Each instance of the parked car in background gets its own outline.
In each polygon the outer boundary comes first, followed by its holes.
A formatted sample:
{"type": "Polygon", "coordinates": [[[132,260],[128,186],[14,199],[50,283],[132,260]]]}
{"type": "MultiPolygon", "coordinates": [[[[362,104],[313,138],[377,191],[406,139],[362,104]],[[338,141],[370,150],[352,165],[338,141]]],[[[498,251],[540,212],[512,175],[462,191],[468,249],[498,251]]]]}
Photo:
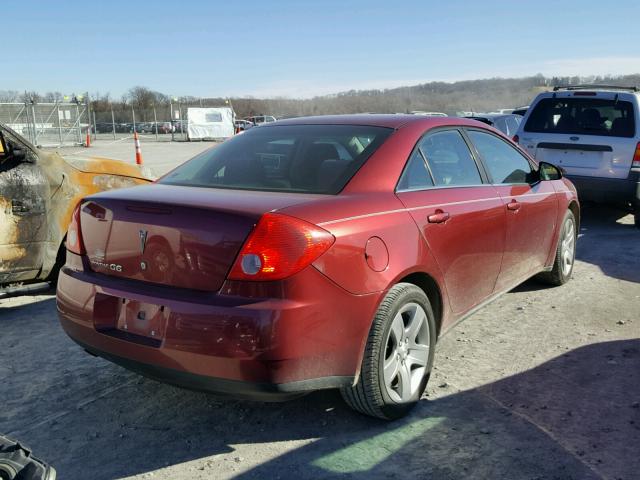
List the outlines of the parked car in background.
{"type": "Polygon", "coordinates": [[[260,116],[255,116],[247,117],[244,119],[250,122],[255,126],[260,125],[267,123],[275,122],[276,118],[272,116],[264,115],[258,115],[260,116]]]}
{"type": "Polygon", "coordinates": [[[174,130],[175,133],[187,133],[187,121],[183,120],[174,120],[172,123],[174,130]]]}
{"type": "Polygon", "coordinates": [[[100,122],[95,124],[95,133],[112,133],[114,129],[114,125],[112,123],[100,122]]]}
{"type": "Polygon", "coordinates": [[[173,129],[173,126],[171,122],[158,122],[155,124],[153,124],[152,133],[156,133],[156,126],[157,128],[157,133],[160,134],[167,134],[172,133],[173,129]]]}
{"type": "Polygon", "coordinates": [[[579,86],[556,87],[553,91],[539,94],[532,103],[524,118],[517,135],[517,142],[535,158],[561,167],[577,187],[581,200],[618,205],[635,212],[635,223],[640,229],[640,162],[639,95],[636,87],[621,87],[587,85],[579,86]]]}
{"type": "Polygon", "coordinates": [[[439,112],[419,111],[411,111],[410,114],[415,115],[425,116],[436,117],[445,117],[448,115],[445,113],[439,112]]]}
{"type": "Polygon", "coordinates": [[[138,122],[140,123],[136,123],[135,127],[137,132],[146,134],[147,133],[151,133],[155,132],[154,128],[154,123],[152,122],[138,122]]]}
{"type": "Polygon", "coordinates": [[[499,130],[507,136],[511,138],[516,134],[519,126],[522,121],[522,116],[511,114],[477,114],[474,116],[466,117],[485,123],[499,130]]]}
{"type": "Polygon", "coordinates": [[[512,114],[523,116],[525,115],[529,107],[530,106],[522,106],[515,108],[512,112],[512,114]]]}
{"type": "Polygon", "coordinates": [[[88,196],[75,211],[69,230],[67,261],[58,281],[57,304],[61,323],[69,336],[90,352],[157,379],[189,387],[261,400],[289,399],[316,389],[340,388],[348,405],[365,414],[392,420],[406,414],[422,396],[433,365],[436,339],[465,315],[536,274],[555,286],[569,281],[573,267],[580,210],[574,188],[553,165],[534,162],[509,139],[480,122],[458,118],[409,115],[348,115],[291,119],[248,130],[185,163],[152,185],[88,196]]]}
{"type": "Polygon", "coordinates": [[[237,131],[244,131],[254,126],[254,125],[251,121],[247,120],[237,120],[233,123],[237,131]]]}
{"type": "Polygon", "coordinates": [[[149,183],[138,167],[124,162],[102,158],[63,157],[56,152],[46,152],[37,149],[26,140],[5,126],[0,127],[0,285],[42,279],[55,280],[58,269],[65,259],[64,241],[72,212],[82,198],[93,193],[115,188],[149,183]]]}
{"type": "Polygon", "coordinates": [[[491,114],[502,114],[500,115],[512,114],[514,110],[513,108],[499,108],[501,109],[497,109],[494,111],[488,112],[491,114]]]}

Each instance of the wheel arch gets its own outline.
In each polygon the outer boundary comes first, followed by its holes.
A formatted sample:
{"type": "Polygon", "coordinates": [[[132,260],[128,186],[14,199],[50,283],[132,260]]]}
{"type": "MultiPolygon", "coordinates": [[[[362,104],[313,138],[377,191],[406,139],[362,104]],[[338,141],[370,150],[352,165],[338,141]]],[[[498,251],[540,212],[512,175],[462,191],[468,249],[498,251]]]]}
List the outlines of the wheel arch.
{"type": "Polygon", "coordinates": [[[579,232],[580,230],[580,208],[578,202],[575,200],[573,200],[569,203],[568,208],[573,214],[575,218],[576,222],[576,231],[579,232]]]}
{"type": "Polygon", "coordinates": [[[428,298],[434,314],[437,332],[437,336],[440,336],[443,318],[443,297],[442,292],[437,282],[432,276],[425,272],[413,272],[399,279],[396,283],[409,283],[414,285],[424,291],[428,298]]]}
{"type": "MultiPolygon", "coordinates": [[[[391,288],[399,283],[408,283],[414,285],[422,290],[428,298],[432,308],[436,325],[436,340],[439,336],[443,325],[445,304],[444,292],[431,274],[423,271],[408,271],[401,274],[392,282],[388,286],[381,294],[379,298],[378,305],[374,311],[374,316],[379,307],[379,305],[384,299],[387,293],[391,288]]],[[[353,384],[357,384],[361,371],[361,367],[369,331],[367,333],[362,340],[358,357],[356,370],[354,374],[353,384]]],[[[370,323],[369,330],[373,323],[373,316],[370,323]]]]}

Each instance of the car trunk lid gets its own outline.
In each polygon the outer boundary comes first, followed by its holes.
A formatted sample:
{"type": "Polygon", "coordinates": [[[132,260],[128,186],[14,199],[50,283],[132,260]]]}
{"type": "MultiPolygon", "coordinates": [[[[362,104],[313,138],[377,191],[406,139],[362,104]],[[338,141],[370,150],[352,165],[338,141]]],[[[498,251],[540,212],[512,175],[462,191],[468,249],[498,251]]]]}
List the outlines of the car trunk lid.
{"type": "Polygon", "coordinates": [[[312,199],[314,195],[228,190],[155,184],[136,188],[105,192],[88,198],[82,208],[80,221],[83,239],[90,266],[93,271],[112,276],[183,288],[211,291],[219,290],[243,243],[262,214],[312,199]]]}

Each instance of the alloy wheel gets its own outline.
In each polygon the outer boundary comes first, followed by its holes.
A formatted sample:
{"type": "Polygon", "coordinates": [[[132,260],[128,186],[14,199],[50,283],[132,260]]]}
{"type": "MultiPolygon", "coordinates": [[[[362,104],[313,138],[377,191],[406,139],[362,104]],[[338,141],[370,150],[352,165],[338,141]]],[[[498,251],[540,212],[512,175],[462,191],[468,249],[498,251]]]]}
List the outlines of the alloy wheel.
{"type": "Polygon", "coordinates": [[[392,321],[385,345],[385,355],[383,367],[383,376],[384,388],[391,399],[396,403],[405,403],[410,402],[422,383],[429,358],[430,333],[426,314],[423,308],[417,303],[408,303],[401,308],[392,321]]]}
{"type": "Polygon", "coordinates": [[[572,269],[575,258],[575,230],[574,223],[569,219],[565,224],[561,246],[561,253],[562,269],[563,275],[568,276],[572,269]]]}

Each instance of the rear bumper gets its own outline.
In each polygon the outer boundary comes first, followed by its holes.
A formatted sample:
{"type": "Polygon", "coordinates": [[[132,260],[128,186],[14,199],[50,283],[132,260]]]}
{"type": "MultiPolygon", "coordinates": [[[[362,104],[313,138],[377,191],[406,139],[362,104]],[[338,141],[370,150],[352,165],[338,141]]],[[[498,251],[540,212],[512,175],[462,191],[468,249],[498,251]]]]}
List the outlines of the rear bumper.
{"type": "Polygon", "coordinates": [[[130,370],[152,379],[193,390],[213,393],[219,395],[258,401],[284,401],[292,399],[311,391],[334,388],[339,388],[353,383],[354,376],[341,376],[325,377],[279,384],[259,382],[252,382],[205,376],[183,371],[140,362],[125,358],[116,356],[109,353],[97,350],[72,337],[70,337],[90,354],[101,357],[130,370]]]}
{"type": "Polygon", "coordinates": [[[265,285],[230,282],[221,291],[235,291],[235,295],[196,292],[157,286],[64,267],[58,280],[57,307],[61,324],[70,337],[90,352],[152,378],[190,388],[259,400],[281,400],[312,390],[338,387],[352,383],[358,371],[361,354],[381,294],[353,295],[338,287],[311,266],[288,281],[265,285]],[[130,334],[116,328],[104,328],[107,321],[117,315],[123,298],[165,307],[167,314],[162,338],[153,339],[130,334]]]}
{"type": "Polygon", "coordinates": [[[589,201],[606,204],[613,204],[636,207],[640,207],[640,173],[631,172],[628,178],[624,179],[614,179],[598,177],[591,177],[567,175],[576,187],[580,201],[589,201]]]}

